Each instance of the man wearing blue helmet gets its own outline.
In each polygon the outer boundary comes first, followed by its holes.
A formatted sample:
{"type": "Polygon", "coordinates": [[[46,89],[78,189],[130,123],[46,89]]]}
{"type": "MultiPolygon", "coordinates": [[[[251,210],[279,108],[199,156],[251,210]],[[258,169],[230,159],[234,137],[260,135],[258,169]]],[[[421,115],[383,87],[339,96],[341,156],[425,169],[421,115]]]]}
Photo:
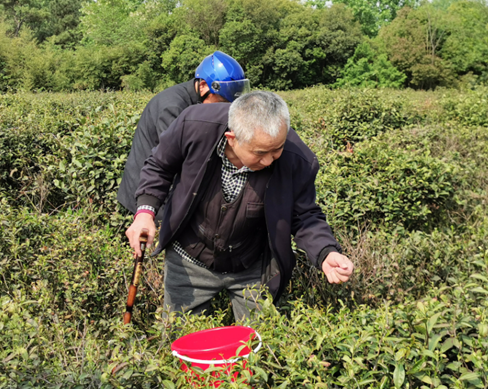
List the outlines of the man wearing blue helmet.
{"type": "MultiPolygon", "coordinates": [[[[183,110],[192,105],[203,103],[232,102],[238,97],[249,90],[249,80],[245,78],[244,71],[237,61],[221,51],[217,51],[205,58],[197,68],[194,79],[184,83],[173,86],[161,92],[152,98],[144,110],[135,132],[130,153],[125,166],[124,172],[117,196],[118,201],[127,209],[133,213],[136,213],[136,202],[135,193],[139,183],[140,172],[146,159],[151,155],[152,151],[159,143],[159,137],[179,115],[183,110]]],[[[161,220],[162,209],[155,219],[161,220]]]]}

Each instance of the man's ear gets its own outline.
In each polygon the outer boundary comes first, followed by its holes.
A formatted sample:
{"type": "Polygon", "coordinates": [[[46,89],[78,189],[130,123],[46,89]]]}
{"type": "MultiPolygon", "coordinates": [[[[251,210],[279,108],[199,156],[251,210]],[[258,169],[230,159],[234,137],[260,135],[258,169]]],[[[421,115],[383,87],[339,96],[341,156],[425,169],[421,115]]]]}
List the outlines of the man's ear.
{"type": "Polygon", "coordinates": [[[208,85],[204,79],[201,79],[200,82],[200,96],[204,96],[209,90],[209,89],[208,85]]]}
{"type": "Polygon", "coordinates": [[[232,131],[228,131],[224,133],[224,134],[227,139],[229,146],[234,147],[234,146],[236,143],[237,142],[235,133],[232,131]]]}

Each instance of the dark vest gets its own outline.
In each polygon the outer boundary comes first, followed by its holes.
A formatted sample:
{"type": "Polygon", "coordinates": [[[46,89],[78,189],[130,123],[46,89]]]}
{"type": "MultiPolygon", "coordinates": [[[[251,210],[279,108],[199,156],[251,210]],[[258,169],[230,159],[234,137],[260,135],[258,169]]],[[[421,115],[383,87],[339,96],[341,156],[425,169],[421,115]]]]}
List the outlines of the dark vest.
{"type": "Polygon", "coordinates": [[[211,175],[206,191],[198,205],[192,218],[184,230],[178,238],[179,242],[188,254],[202,262],[211,269],[218,272],[239,272],[248,268],[259,259],[264,250],[267,234],[264,213],[264,197],[266,186],[271,175],[271,167],[260,171],[249,173],[247,182],[235,200],[227,203],[223,197],[221,176],[222,160],[218,158],[218,167],[213,170],[215,173],[211,175]]]}

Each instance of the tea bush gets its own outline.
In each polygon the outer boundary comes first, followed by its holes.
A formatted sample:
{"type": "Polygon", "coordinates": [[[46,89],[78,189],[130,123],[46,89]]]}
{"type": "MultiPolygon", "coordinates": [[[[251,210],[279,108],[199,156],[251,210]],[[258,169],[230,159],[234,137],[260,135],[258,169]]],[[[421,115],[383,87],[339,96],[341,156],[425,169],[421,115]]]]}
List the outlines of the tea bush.
{"type": "MultiPolygon", "coordinates": [[[[293,123],[304,140],[318,156],[321,166],[317,179],[317,197],[345,251],[355,264],[356,272],[348,283],[332,286],[302,257],[278,307],[265,300],[253,326],[263,337],[263,349],[235,367],[241,374],[235,383],[225,376],[222,388],[294,388],[374,388],[397,387],[467,388],[488,386],[487,336],[488,196],[488,132],[484,116],[484,90],[430,92],[350,90],[331,91],[321,86],[282,94],[289,103],[293,123]],[[477,105],[477,111],[468,111],[469,105],[477,105]]],[[[212,316],[162,318],[163,274],[164,257],[146,257],[143,281],[139,287],[132,325],[121,325],[132,267],[131,251],[122,234],[130,218],[116,203],[115,195],[137,120],[150,95],[143,93],[81,93],[69,94],[0,94],[0,388],[126,388],[188,388],[188,378],[169,349],[173,340],[187,333],[233,323],[228,300],[222,297],[213,306],[212,316]]],[[[208,374],[202,387],[212,387],[208,374]]]]}
{"type": "Polygon", "coordinates": [[[340,306],[339,299],[345,302],[351,301],[372,306],[382,305],[385,300],[400,304],[407,298],[420,298],[431,289],[432,285],[444,284],[451,277],[455,277],[459,274],[468,274],[478,271],[472,260],[482,258],[488,251],[488,219],[485,215],[479,219],[475,226],[469,225],[459,230],[454,228],[436,229],[431,232],[414,231],[410,232],[396,230],[397,232],[379,229],[362,231],[359,235],[339,230],[337,235],[347,256],[354,262],[357,269],[355,277],[340,287],[328,284],[323,274],[319,273],[301,254],[285,299],[292,299],[296,296],[301,296],[304,301],[311,305],[329,304],[335,307],[340,306]]]}
{"type": "MultiPolygon", "coordinates": [[[[353,309],[345,307],[335,310],[313,307],[298,301],[289,306],[289,315],[283,315],[266,300],[254,326],[262,337],[264,345],[257,354],[251,354],[244,370],[240,361],[235,368],[242,373],[233,384],[227,376],[221,376],[224,387],[247,388],[246,382],[260,388],[297,388],[358,387],[370,388],[431,386],[441,388],[454,387],[459,388],[482,387],[486,384],[488,363],[486,359],[488,326],[485,282],[487,278],[475,272],[469,278],[455,281],[441,288],[434,288],[420,300],[407,299],[400,305],[384,304],[381,308],[373,309],[365,305],[358,305],[353,309]]],[[[136,327],[125,327],[110,320],[93,324],[86,322],[81,326],[59,317],[49,329],[44,323],[45,316],[42,312],[34,315],[27,308],[33,304],[18,292],[8,298],[2,297],[0,357],[2,361],[0,384],[7,387],[21,385],[25,387],[125,387],[148,388],[156,386],[168,388],[188,388],[187,376],[179,367],[179,362],[170,355],[170,344],[175,338],[195,331],[219,325],[222,312],[212,317],[171,318],[171,328],[157,317],[147,333],[148,337],[136,327]],[[100,337],[100,331],[108,335],[109,340],[100,337]],[[117,373],[110,374],[114,367],[117,373]]],[[[486,271],[486,259],[478,263],[479,271],[486,271]]],[[[211,377],[203,375],[208,384],[203,383],[201,387],[211,387],[211,377]]]]}
{"type": "Polygon", "coordinates": [[[488,88],[484,87],[479,87],[479,88],[469,93],[462,94],[461,96],[457,96],[450,93],[446,93],[441,100],[441,104],[448,119],[452,119],[464,124],[478,126],[488,126],[488,88]]]}
{"type": "Polygon", "coordinates": [[[355,148],[353,152],[333,153],[320,152],[318,156],[322,164],[320,174],[316,182],[317,192],[317,200],[331,220],[332,225],[342,225],[351,228],[367,225],[373,228],[381,224],[394,228],[403,227],[410,230],[422,229],[428,224],[433,224],[446,207],[454,207],[456,188],[460,183],[457,166],[432,157],[413,148],[402,150],[390,149],[388,142],[366,142],[355,148]]]}
{"type": "Polygon", "coordinates": [[[1,209],[0,237],[1,263],[0,276],[3,293],[12,293],[16,290],[23,290],[28,300],[36,300],[45,311],[69,316],[76,320],[87,318],[91,319],[110,316],[120,309],[120,305],[112,303],[126,294],[123,270],[131,267],[127,250],[110,230],[87,226],[91,224],[83,215],[88,209],[75,213],[70,212],[53,215],[33,213],[26,209],[12,209],[3,202],[1,209]]]}
{"type": "Polygon", "coordinates": [[[322,124],[324,130],[330,137],[335,148],[341,148],[348,143],[353,144],[368,139],[388,130],[400,128],[410,123],[414,123],[420,119],[411,115],[406,115],[405,109],[407,102],[402,94],[395,95],[390,93],[386,99],[380,90],[352,90],[342,93],[339,98],[335,98],[330,102],[331,110],[329,116],[324,118],[322,124]]]}
{"type": "Polygon", "coordinates": [[[40,94],[32,95],[24,94],[0,96],[0,146],[2,150],[0,154],[0,189],[14,204],[34,206],[41,211],[49,212],[60,207],[86,206],[93,203],[105,211],[116,209],[115,191],[110,189],[117,187],[130,146],[130,142],[143,106],[149,99],[150,95],[125,93],[125,94],[79,93],[75,94],[40,94]]]}
{"type": "Polygon", "coordinates": [[[132,137],[140,115],[128,116],[127,112],[117,113],[113,105],[109,105],[113,115],[112,119],[104,118],[99,122],[94,124],[82,123],[82,128],[62,137],[60,141],[62,149],[48,159],[48,167],[55,186],[65,194],[65,200],[74,204],[95,204],[105,212],[109,212],[115,208],[116,202],[116,192],[130,148],[132,137]]]}
{"type": "MultiPolygon", "coordinates": [[[[395,129],[401,128],[409,124],[416,124],[428,121],[436,114],[435,110],[425,111],[423,98],[420,104],[411,98],[407,91],[364,89],[348,89],[333,91],[323,87],[313,87],[304,91],[282,92],[283,96],[290,106],[292,126],[300,131],[304,130],[306,137],[311,130],[311,142],[315,144],[313,137],[323,139],[329,147],[341,150],[349,143],[351,145],[371,138],[381,133],[395,129]]],[[[428,100],[430,94],[420,95],[428,100]]]]}

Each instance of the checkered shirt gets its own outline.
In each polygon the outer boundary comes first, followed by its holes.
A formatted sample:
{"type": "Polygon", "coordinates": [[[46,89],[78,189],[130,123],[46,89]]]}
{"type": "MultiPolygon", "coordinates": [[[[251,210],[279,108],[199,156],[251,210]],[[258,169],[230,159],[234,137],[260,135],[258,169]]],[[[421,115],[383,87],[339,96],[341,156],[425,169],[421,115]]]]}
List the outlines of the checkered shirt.
{"type": "MultiPolygon", "coordinates": [[[[252,170],[245,166],[239,169],[232,164],[225,155],[225,150],[227,143],[227,139],[224,135],[220,141],[217,147],[216,151],[218,155],[222,160],[221,178],[223,195],[226,202],[233,202],[238,196],[242,189],[246,184],[249,172],[253,172],[252,170]]],[[[179,242],[175,241],[173,244],[173,249],[186,260],[203,268],[208,268],[205,264],[189,255],[183,248],[179,242]]]]}

